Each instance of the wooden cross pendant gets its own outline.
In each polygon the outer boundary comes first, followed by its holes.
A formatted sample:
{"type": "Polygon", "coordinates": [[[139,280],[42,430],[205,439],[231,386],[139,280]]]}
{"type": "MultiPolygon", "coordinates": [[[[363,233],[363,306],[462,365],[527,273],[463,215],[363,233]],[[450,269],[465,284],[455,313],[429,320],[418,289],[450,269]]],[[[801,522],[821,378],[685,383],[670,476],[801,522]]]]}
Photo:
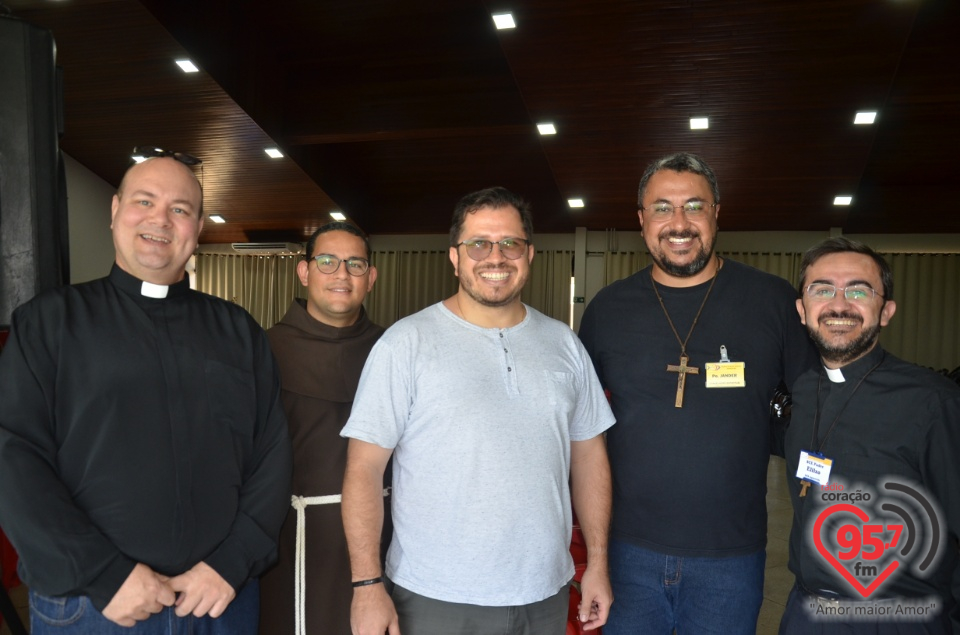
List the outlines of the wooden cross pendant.
{"type": "Polygon", "coordinates": [[[687,373],[694,374],[699,374],[699,368],[687,366],[689,358],[687,355],[680,355],[680,365],[667,365],[667,372],[678,372],[678,377],[677,390],[675,404],[675,408],[682,408],[685,384],[685,377],[687,373]]]}
{"type": "Polygon", "coordinates": [[[811,483],[808,481],[803,480],[801,484],[801,488],[800,490],[799,497],[805,497],[808,489],[809,488],[811,483]]]}

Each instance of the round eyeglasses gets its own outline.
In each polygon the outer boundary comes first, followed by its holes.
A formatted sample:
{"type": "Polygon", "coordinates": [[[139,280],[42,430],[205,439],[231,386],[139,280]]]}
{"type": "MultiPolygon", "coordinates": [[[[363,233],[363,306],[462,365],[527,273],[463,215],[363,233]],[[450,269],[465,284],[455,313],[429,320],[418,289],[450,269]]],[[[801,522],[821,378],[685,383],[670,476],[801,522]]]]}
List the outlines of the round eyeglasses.
{"type": "Polygon", "coordinates": [[[499,241],[493,241],[482,239],[475,239],[463,241],[455,246],[465,246],[467,255],[472,259],[476,261],[482,261],[491,255],[494,245],[498,245],[500,252],[505,258],[513,260],[520,259],[526,252],[530,241],[520,238],[505,238],[499,241]]]}
{"type": "Polygon", "coordinates": [[[845,287],[837,287],[833,285],[824,283],[814,283],[809,285],[805,289],[805,293],[808,298],[815,301],[829,301],[835,298],[837,292],[842,292],[847,301],[854,303],[867,303],[872,301],[876,296],[884,297],[871,287],[861,284],[845,287]]]}
{"type": "Polygon", "coordinates": [[[339,268],[341,263],[344,263],[347,273],[353,276],[359,277],[367,273],[370,265],[368,259],[353,257],[344,260],[330,254],[319,254],[313,258],[319,271],[325,274],[334,274],[339,268]]]}

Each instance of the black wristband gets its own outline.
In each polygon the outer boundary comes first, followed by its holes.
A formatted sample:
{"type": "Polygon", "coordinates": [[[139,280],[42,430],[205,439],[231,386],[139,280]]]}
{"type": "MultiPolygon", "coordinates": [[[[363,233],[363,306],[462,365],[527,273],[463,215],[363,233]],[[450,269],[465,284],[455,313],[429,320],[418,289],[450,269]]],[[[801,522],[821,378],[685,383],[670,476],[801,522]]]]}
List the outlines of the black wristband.
{"type": "Polygon", "coordinates": [[[382,577],[377,577],[372,579],[371,579],[352,582],[352,587],[356,588],[375,584],[384,582],[382,577]]]}

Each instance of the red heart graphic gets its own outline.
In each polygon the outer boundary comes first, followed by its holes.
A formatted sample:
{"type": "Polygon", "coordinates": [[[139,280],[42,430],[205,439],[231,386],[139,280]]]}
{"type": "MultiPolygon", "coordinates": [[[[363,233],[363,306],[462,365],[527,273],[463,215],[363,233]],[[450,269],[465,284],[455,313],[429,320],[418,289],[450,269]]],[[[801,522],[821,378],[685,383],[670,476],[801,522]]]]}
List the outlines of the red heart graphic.
{"type": "Polygon", "coordinates": [[[870,518],[868,514],[854,505],[846,504],[838,504],[825,508],[819,515],[814,526],[814,540],[817,550],[866,600],[899,566],[900,562],[894,558],[868,587],[864,587],[833,554],[828,551],[822,541],[821,534],[822,526],[828,517],[835,513],[844,511],[854,514],[864,523],[868,522],[870,518]]]}

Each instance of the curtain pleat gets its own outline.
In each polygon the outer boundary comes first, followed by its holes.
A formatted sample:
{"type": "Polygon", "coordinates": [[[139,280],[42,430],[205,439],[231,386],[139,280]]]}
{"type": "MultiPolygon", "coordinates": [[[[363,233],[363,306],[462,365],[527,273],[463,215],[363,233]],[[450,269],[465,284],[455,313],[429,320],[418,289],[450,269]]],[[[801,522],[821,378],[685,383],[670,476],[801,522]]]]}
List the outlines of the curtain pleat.
{"type": "Polygon", "coordinates": [[[573,273],[573,251],[537,251],[531,267],[530,277],[522,292],[521,298],[525,303],[546,315],[569,324],[571,310],[570,283],[573,273]]]}
{"type": "Polygon", "coordinates": [[[886,349],[904,359],[938,370],[952,370],[960,365],[960,254],[896,254],[882,254],[890,264],[894,278],[894,299],[897,309],[890,323],[881,333],[881,342],[886,349]]]}
{"type": "Polygon", "coordinates": [[[198,290],[233,302],[245,308],[263,328],[270,328],[283,316],[294,297],[305,297],[296,274],[296,266],[300,259],[294,256],[252,256],[221,254],[196,254],[196,277],[198,290]]]}

